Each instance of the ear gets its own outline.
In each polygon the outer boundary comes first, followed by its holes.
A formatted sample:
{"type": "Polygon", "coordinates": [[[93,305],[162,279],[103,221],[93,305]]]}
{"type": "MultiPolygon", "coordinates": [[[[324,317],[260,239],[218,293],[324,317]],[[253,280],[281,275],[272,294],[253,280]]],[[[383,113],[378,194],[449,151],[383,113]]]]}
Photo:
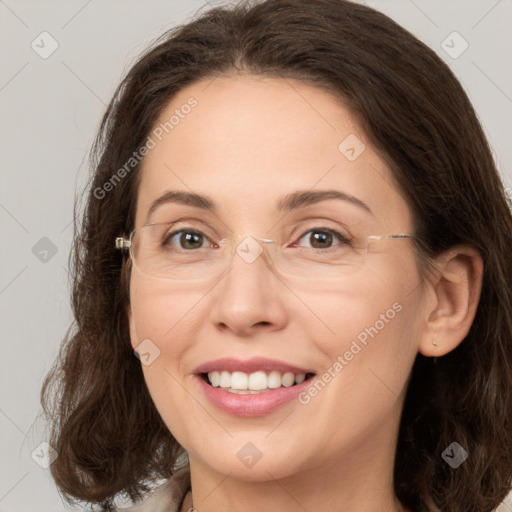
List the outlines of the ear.
{"type": "Polygon", "coordinates": [[[428,285],[431,298],[428,302],[427,317],[420,341],[419,352],[423,355],[429,357],[443,356],[457,347],[465,337],[469,331],[475,316],[481,292],[483,273],[483,261],[478,251],[468,246],[457,246],[442,254],[436,261],[437,271],[435,277],[428,285]]]}

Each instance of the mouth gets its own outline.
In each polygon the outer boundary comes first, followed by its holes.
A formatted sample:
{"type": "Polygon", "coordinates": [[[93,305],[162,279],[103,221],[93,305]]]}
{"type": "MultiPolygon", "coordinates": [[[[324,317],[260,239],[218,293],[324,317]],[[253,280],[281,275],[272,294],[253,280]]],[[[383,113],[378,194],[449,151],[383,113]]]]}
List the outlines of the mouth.
{"type": "Polygon", "coordinates": [[[202,364],[193,371],[200,390],[213,406],[222,412],[241,417],[256,417],[271,413],[284,406],[291,403],[308,387],[316,374],[312,368],[300,367],[281,360],[258,357],[246,359],[228,357],[210,361],[202,364]]]}
{"type": "Polygon", "coordinates": [[[258,394],[267,393],[282,388],[290,388],[298,385],[313,378],[317,374],[310,372],[303,373],[283,372],[275,370],[271,371],[266,371],[260,370],[250,373],[239,371],[214,370],[209,372],[203,372],[199,374],[200,378],[211,387],[216,388],[235,394],[258,394]]]}

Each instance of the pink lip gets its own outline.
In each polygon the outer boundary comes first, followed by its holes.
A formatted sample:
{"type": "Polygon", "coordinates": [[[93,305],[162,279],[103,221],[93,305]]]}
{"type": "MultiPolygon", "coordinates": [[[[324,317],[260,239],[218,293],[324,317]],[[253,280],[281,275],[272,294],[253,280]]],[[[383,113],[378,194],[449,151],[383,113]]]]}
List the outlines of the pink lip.
{"type": "Polygon", "coordinates": [[[308,373],[315,373],[314,370],[301,368],[276,360],[264,358],[253,358],[248,360],[244,360],[231,358],[223,358],[205,363],[194,370],[195,374],[207,373],[213,371],[226,371],[230,372],[239,371],[246,373],[252,373],[260,370],[269,372],[272,371],[279,371],[282,373],[290,372],[295,374],[308,373]]]}
{"type": "Polygon", "coordinates": [[[308,379],[299,384],[289,387],[282,387],[258,394],[239,394],[231,393],[218,387],[214,387],[205,381],[201,375],[197,375],[193,377],[198,383],[205,395],[213,405],[222,411],[232,415],[243,417],[255,417],[270,413],[296,398],[304,389],[310,385],[313,379],[308,379]]]}

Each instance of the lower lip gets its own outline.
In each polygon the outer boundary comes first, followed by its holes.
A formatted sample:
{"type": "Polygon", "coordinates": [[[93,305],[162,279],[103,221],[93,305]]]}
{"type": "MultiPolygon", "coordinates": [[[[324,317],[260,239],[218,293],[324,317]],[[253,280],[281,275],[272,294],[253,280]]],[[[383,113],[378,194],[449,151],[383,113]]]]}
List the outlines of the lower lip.
{"type": "Polygon", "coordinates": [[[312,377],[299,384],[288,387],[282,387],[257,394],[242,394],[232,393],[218,387],[214,387],[208,384],[199,374],[194,377],[198,380],[203,391],[212,404],[224,412],[234,415],[244,417],[252,417],[259,416],[273,412],[280,407],[296,398],[311,383],[312,377]]]}

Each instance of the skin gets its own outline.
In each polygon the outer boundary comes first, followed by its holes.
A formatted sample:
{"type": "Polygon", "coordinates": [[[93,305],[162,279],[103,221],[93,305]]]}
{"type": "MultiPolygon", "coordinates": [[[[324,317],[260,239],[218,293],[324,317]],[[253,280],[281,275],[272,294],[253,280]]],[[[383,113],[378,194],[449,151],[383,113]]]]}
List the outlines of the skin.
{"type": "MultiPolygon", "coordinates": [[[[286,279],[272,272],[261,257],[250,265],[238,257],[224,278],[207,284],[165,282],[132,271],[128,312],[133,349],[148,337],[162,352],[149,366],[142,366],[150,394],[164,422],[189,455],[194,507],[199,512],[225,510],[249,512],[279,510],[283,512],[306,510],[377,512],[404,510],[394,496],[392,473],[399,421],[411,368],[418,352],[428,356],[442,356],[457,347],[471,326],[480,293],[482,260],[471,248],[461,246],[446,252],[437,262],[439,271],[430,282],[422,283],[410,240],[377,241],[366,258],[364,271],[345,276],[335,284],[304,279],[286,279]],[[365,327],[370,327],[397,301],[403,308],[306,406],[294,400],[271,413],[255,418],[240,418],[217,410],[203,395],[192,374],[198,365],[222,357],[269,357],[312,369],[321,376],[365,327]],[[250,441],[263,455],[251,469],[242,464],[236,453],[250,441]]],[[[164,121],[193,95],[199,103],[144,159],[136,212],[136,228],[144,224],[150,203],[169,189],[207,194],[218,205],[216,215],[189,206],[167,205],[156,211],[150,222],[168,221],[179,212],[208,218],[222,236],[236,233],[268,238],[284,229],[293,243],[309,228],[338,225],[339,215],[348,220],[354,236],[413,233],[412,215],[390,172],[347,109],[329,93],[298,81],[243,75],[225,76],[193,84],[180,92],[163,111],[160,120],[164,121]],[[279,197],[297,190],[342,190],[368,203],[374,215],[344,201],[328,200],[281,216],[274,208],[279,197]],[[348,134],[355,134],[367,147],[355,161],[349,161],[337,148],[348,134]],[[308,218],[312,221],[301,231],[289,227],[308,218]]],[[[192,499],[188,494],[181,510],[188,510],[192,499]]]]}

